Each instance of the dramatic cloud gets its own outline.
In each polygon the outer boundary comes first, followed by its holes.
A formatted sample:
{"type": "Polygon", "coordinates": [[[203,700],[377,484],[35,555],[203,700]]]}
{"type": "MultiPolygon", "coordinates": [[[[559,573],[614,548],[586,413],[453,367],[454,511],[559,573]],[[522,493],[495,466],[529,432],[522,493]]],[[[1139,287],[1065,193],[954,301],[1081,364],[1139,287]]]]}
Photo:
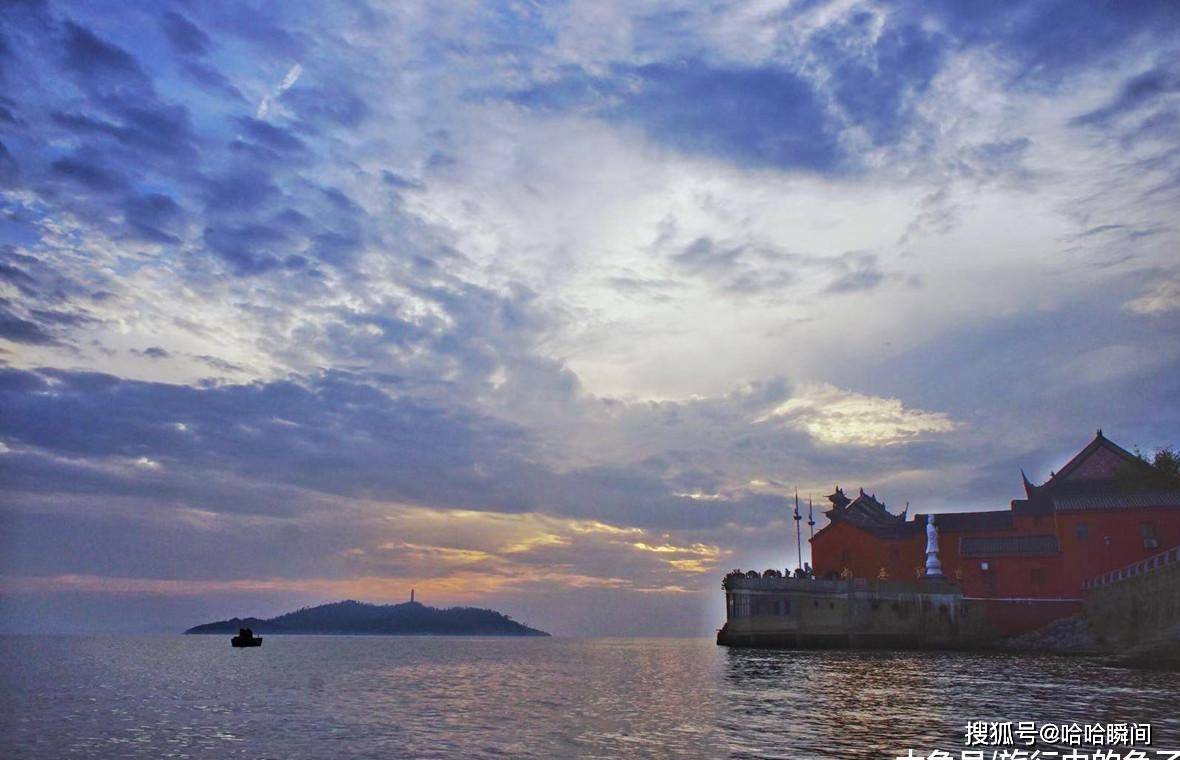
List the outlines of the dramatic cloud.
{"type": "Polygon", "coordinates": [[[899,399],[881,398],[843,391],[833,386],[825,384],[804,389],[799,395],[776,408],[763,420],[778,420],[806,431],[819,442],[836,445],[886,446],[917,439],[929,434],[945,433],[955,429],[956,424],[944,414],[905,408],[899,399]]]}
{"type": "Polygon", "coordinates": [[[899,1],[509,5],[457,4],[46,3],[6,6],[0,46],[0,628],[23,630],[125,629],[133,619],[170,631],[201,620],[341,597],[401,599],[413,585],[435,602],[488,603],[555,632],[710,632],[718,619],[716,574],[727,567],[790,565],[788,498],[863,485],[893,503],[927,510],[1001,507],[1019,493],[1019,468],[1045,476],[1100,427],[1124,446],[1180,444],[1180,359],[1175,210],[1180,204],[1177,3],[1019,2],[1003,7],[899,1]]]}

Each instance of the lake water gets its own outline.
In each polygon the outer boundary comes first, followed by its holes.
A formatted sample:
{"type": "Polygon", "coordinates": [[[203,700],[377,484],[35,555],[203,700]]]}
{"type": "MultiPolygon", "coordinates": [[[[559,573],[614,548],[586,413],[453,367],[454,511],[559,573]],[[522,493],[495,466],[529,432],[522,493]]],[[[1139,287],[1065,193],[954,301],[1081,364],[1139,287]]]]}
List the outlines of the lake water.
{"type": "Polygon", "coordinates": [[[924,653],[788,652],[729,650],[700,639],[515,639],[268,636],[260,649],[232,650],[226,637],[165,636],[159,637],[0,637],[0,758],[258,758],[643,757],[892,758],[912,747],[920,755],[940,746],[959,757],[966,720],[1152,724],[1155,748],[1180,750],[1180,688],[1174,675],[1111,668],[1076,659],[924,653]]]}

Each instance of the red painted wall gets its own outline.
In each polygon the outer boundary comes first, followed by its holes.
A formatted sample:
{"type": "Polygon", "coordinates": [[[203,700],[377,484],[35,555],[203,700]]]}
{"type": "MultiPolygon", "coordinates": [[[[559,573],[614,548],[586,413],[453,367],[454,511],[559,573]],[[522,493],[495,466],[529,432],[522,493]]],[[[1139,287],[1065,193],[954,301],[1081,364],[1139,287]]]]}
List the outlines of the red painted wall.
{"type": "Polygon", "coordinates": [[[813,567],[818,577],[824,577],[830,573],[841,574],[846,567],[854,577],[875,579],[883,567],[889,576],[893,580],[915,579],[915,568],[924,567],[925,535],[921,536],[921,542],[888,540],[879,538],[847,522],[837,522],[825,527],[811,539],[813,567]]]}
{"type": "Polygon", "coordinates": [[[1057,534],[1062,547],[1063,572],[1071,589],[1078,593],[1084,580],[1138,561],[1180,544],[1180,509],[1162,507],[1153,509],[1128,509],[1058,513],[1056,517],[1057,534]],[[1145,546],[1141,525],[1149,523],[1155,532],[1157,547],[1145,546]],[[1079,523],[1087,526],[1085,538],[1079,537],[1078,529],[1079,523]],[[1109,545],[1105,541],[1106,536],[1111,539],[1109,545]]]}
{"type": "MultiPolygon", "coordinates": [[[[939,531],[939,557],[946,577],[959,580],[965,596],[1001,599],[1076,599],[1082,596],[1083,581],[1180,545],[1180,510],[1172,507],[1140,509],[1091,510],[1039,516],[1015,516],[1013,529],[996,531],[939,531]],[[1060,554],[1043,556],[960,557],[960,539],[965,535],[985,537],[1056,534],[1061,548],[1060,554]],[[1158,547],[1144,546],[1142,524],[1151,523],[1158,547]],[[1086,525],[1080,534],[1078,524],[1086,525]]],[[[916,568],[925,567],[925,531],[905,539],[882,539],[843,521],[826,526],[812,540],[813,565],[819,577],[849,569],[854,577],[874,579],[883,567],[892,579],[914,579],[916,568]]],[[[1004,633],[1017,633],[1033,629],[1077,612],[1078,604],[1049,603],[989,602],[989,618],[1004,633]]]]}

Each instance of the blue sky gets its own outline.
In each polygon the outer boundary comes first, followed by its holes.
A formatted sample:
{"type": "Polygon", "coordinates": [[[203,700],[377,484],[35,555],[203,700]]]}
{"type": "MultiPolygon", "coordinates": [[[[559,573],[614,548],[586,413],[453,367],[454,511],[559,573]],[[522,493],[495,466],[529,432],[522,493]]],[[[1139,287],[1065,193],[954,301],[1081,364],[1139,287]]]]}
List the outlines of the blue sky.
{"type": "Polygon", "coordinates": [[[173,630],[212,619],[341,598],[401,600],[413,585],[426,603],[491,605],[557,634],[706,633],[719,622],[718,577],[729,568],[793,564],[790,497],[864,486],[900,512],[1000,508],[1019,494],[1019,468],[1043,479],[1102,427],[1114,441],[1146,450],[1180,442],[1180,260],[1174,214],[1180,200],[1180,10],[1175,3],[1014,2],[1010,4],[873,2],[382,4],[15,2],[0,20],[0,621],[4,630],[173,630]]]}

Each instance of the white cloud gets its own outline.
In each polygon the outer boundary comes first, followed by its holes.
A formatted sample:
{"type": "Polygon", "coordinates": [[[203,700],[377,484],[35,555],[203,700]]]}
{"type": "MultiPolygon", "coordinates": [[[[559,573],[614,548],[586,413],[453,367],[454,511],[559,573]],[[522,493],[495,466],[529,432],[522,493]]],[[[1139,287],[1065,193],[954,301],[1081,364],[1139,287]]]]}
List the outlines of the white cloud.
{"type": "Polygon", "coordinates": [[[843,390],[828,383],[803,387],[797,395],[756,421],[778,421],[806,432],[818,442],[831,445],[886,446],[920,440],[934,434],[951,432],[961,425],[942,413],[904,407],[901,399],[877,397],[843,390]]]}
{"type": "Polygon", "coordinates": [[[1124,308],[1134,313],[1147,316],[1156,316],[1180,310],[1180,282],[1173,280],[1162,280],[1146,288],[1142,295],[1126,302],[1124,308]]]}
{"type": "Polygon", "coordinates": [[[271,92],[263,96],[258,105],[255,118],[260,119],[265,119],[269,112],[270,106],[273,100],[279,97],[284,92],[292,87],[298,81],[304,69],[300,63],[295,63],[287,72],[282,80],[276,88],[271,92]]]}

